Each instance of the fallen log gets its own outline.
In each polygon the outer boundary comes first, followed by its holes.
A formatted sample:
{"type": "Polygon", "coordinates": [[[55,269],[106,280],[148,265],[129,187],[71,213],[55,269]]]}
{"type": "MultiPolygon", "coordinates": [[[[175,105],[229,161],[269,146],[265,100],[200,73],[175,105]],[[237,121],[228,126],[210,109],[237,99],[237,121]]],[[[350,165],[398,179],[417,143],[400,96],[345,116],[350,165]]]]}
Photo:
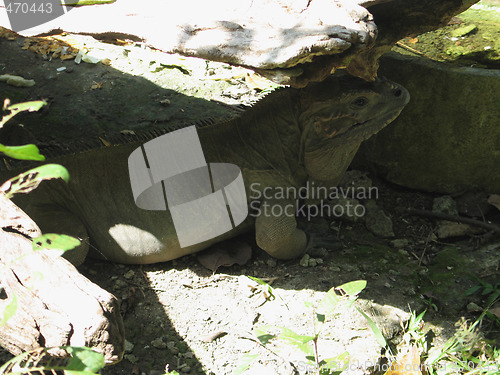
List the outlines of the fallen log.
{"type": "Polygon", "coordinates": [[[111,294],[94,284],[78,272],[74,266],[62,257],[45,251],[33,251],[30,238],[42,234],[35,223],[19,208],[1,193],[0,198],[0,286],[0,320],[6,316],[5,309],[14,300],[18,300],[15,312],[4,324],[0,324],[0,345],[15,355],[40,347],[75,346],[87,346],[104,355],[107,364],[115,363],[122,359],[124,348],[124,329],[117,299],[111,294]]]}
{"type": "Polygon", "coordinates": [[[375,79],[378,66],[378,58],[402,38],[438,28],[446,24],[451,17],[465,10],[479,0],[294,0],[245,0],[236,2],[229,0],[215,0],[211,1],[187,0],[174,4],[161,0],[118,0],[114,3],[73,8],[65,14],[40,25],[30,24],[6,12],[0,12],[0,26],[10,28],[24,36],[66,32],[87,34],[100,38],[127,38],[145,43],[162,51],[196,57],[248,67],[279,83],[303,88],[308,82],[322,80],[336,69],[347,68],[350,74],[369,80],[375,79]]]}

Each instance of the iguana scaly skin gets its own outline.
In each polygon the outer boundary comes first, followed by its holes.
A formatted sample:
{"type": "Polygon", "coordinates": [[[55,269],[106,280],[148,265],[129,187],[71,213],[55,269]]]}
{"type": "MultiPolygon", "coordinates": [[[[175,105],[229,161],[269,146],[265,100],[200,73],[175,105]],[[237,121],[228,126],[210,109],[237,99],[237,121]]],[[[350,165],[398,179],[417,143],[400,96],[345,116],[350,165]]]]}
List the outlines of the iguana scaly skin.
{"type": "MultiPolygon", "coordinates": [[[[335,186],[349,165],[361,142],[380,130],[394,119],[409,101],[409,94],[402,86],[382,78],[370,83],[344,75],[331,77],[320,83],[314,83],[303,89],[281,89],[273,92],[239,117],[226,122],[197,129],[207,163],[233,163],[241,168],[249,202],[265,188],[298,188],[311,181],[318,185],[335,186]]],[[[45,181],[34,192],[19,195],[15,200],[40,226],[44,233],[67,233],[83,239],[81,248],[70,251],[68,257],[73,263],[80,264],[88,253],[88,238],[104,259],[122,263],[143,264],[166,261],[197,252],[225,239],[233,237],[254,227],[257,244],[274,258],[289,259],[303,255],[307,248],[315,246],[314,238],[297,228],[296,218],[291,215],[249,215],[243,223],[223,235],[196,245],[181,249],[169,211],[149,211],[138,208],[133,199],[128,168],[128,157],[143,142],[109,147],[64,156],[51,161],[65,165],[71,174],[68,185],[60,180],[45,181]]],[[[267,195],[259,203],[284,208],[296,202],[291,198],[278,198],[267,195]]]]}

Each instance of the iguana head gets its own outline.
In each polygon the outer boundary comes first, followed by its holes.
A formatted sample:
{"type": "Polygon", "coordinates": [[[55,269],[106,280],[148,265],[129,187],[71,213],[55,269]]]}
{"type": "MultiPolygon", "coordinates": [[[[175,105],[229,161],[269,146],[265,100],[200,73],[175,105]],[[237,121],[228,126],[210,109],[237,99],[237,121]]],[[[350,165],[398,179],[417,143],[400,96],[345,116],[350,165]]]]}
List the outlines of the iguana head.
{"type": "Polygon", "coordinates": [[[301,152],[307,173],[312,179],[324,181],[334,179],[341,173],[338,169],[347,168],[360,143],[379,131],[396,118],[408,102],[410,97],[408,92],[404,87],[384,78],[379,78],[373,82],[367,82],[355,77],[344,75],[338,76],[334,75],[322,82],[311,84],[300,91],[301,103],[299,119],[301,130],[301,152]]]}

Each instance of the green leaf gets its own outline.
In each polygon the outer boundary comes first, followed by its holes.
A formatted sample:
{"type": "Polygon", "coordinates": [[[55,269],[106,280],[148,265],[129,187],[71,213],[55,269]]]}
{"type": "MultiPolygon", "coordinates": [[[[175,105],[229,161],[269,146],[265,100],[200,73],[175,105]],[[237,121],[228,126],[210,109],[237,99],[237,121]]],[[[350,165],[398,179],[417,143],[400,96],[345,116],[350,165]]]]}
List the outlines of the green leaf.
{"type": "Polygon", "coordinates": [[[48,104],[44,101],[30,101],[32,102],[18,103],[14,104],[4,107],[3,109],[11,112],[11,113],[3,116],[0,120],[0,128],[13,117],[20,112],[24,111],[28,111],[32,112],[34,111],[38,111],[42,106],[48,104]]]}
{"type": "Polygon", "coordinates": [[[350,361],[350,355],[348,351],[345,352],[337,356],[332,358],[324,359],[320,362],[321,374],[340,374],[347,369],[350,361]]]}
{"type": "Polygon", "coordinates": [[[85,347],[80,347],[66,346],[61,348],[65,349],[72,357],[66,367],[66,372],[71,371],[86,372],[95,373],[101,369],[105,366],[104,356],[101,354],[96,352],[89,348],[85,347]]]}
{"type": "Polygon", "coordinates": [[[67,0],[63,3],[68,6],[72,6],[76,7],[93,5],[106,4],[110,4],[116,2],[116,0],[67,0]]]}
{"type": "Polygon", "coordinates": [[[257,337],[260,342],[265,346],[266,345],[272,340],[276,338],[276,336],[268,333],[269,330],[273,328],[272,326],[268,325],[263,325],[265,326],[261,326],[254,329],[254,333],[257,337]]]}
{"type": "Polygon", "coordinates": [[[250,365],[259,357],[259,354],[251,354],[247,353],[240,359],[238,367],[233,371],[233,375],[237,375],[241,374],[249,369],[250,369],[250,365]]]}
{"type": "Polygon", "coordinates": [[[18,146],[7,146],[0,144],[0,152],[4,153],[5,155],[15,159],[24,160],[32,160],[41,161],[45,160],[45,157],[39,153],[39,150],[37,146],[33,144],[30,144],[18,146]]]}
{"type": "Polygon", "coordinates": [[[329,290],[326,294],[316,310],[317,314],[328,315],[332,313],[339,302],[340,300],[339,296],[337,295],[335,291],[335,287],[329,290]]]}
{"type": "Polygon", "coordinates": [[[72,249],[80,245],[82,243],[76,238],[71,236],[60,234],[56,234],[48,233],[35,238],[32,241],[32,246],[34,251],[49,249],[47,250],[53,249],[60,250],[64,252],[72,249]]]}
{"type": "Polygon", "coordinates": [[[272,301],[273,300],[276,298],[274,294],[274,290],[273,289],[269,284],[262,280],[258,278],[250,276],[247,276],[247,277],[261,285],[265,286],[269,295],[269,296],[268,300],[272,301]]]}
{"type": "Polygon", "coordinates": [[[277,327],[281,329],[281,333],[277,336],[281,339],[284,340],[293,345],[299,349],[307,355],[313,355],[313,348],[309,343],[315,339],[315,336],[304,335],[300,335],[296,333],[290,329],[283,327],[277,327]]]}
{"type": "Polygon", "coordinates": [[[387,347],[387,343],[382,333],[378,327],[369,316],[362,311],[358,308],[356,308],[365,318],[367,321],[369,326],[372,330],[379,345],[383,347],[387,347]]]}
{"type": "Polygon", "coordinates": [[[465,293],[466,296],[469,296],[475,293],[481,289],[481,286],[480,285],[476,285],[476,286],[469,288],[465,293]]]}
{"type": "Polygon", "coordinates": [[[266,345],[272,340],[276,338],[276,336],[271,334],[262,334],[257,336],[258,340],[265,346],[266,345]]]}
{"type": "Polygon", "coordinates": [[[42,100],[43,101],[32,101],[20,103],[12,104],[6,107],[5,110],[7,110],[13,112],[20,112],[27,111],[32,112],[37,111],[42,107],[47,104],[46,102],[42,100]]]}
{"type": "Polygon", "coordinates": [[[66,168],[57,164],[47,164],[42,166],[41,166],[20,174],[8,180],[2,185],[0,186],[0,190],[4,192],[9,199],[16,193],[27,193],[33,190],[44,180],[59,178],[63,179],[67,183],[69,179],[69,174],[66,168]]]}
{"type": "Polygon", "coordinates": [[[18,307],[18,303],[17,296],[16,294],[13,294],[10,301],[5,307],[3,311],[2,318],[0,324],[1,326],[5,325],[8,320],[14,316],[16,312],[18,307]]]}
{"type": "Polygon", "coordinates": [[[357,281],[353,281],[343,284],[335,289],[341,289],[346,295],[352,296],[355,296],[365,289],[367,282],[366,280],[355,280],[357,281]]]}

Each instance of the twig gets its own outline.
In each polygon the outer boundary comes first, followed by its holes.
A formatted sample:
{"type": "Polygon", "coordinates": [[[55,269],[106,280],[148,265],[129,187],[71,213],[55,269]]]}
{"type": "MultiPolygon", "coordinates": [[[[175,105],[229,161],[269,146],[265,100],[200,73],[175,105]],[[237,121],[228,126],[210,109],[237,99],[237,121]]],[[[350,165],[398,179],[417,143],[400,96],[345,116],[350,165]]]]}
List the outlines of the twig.
{"type": "Polygon", "coordinates": [[[500,227],[494,224],[492,224],[469,218],[441,213],[434,212],[426,210],[414,209],[411,208],[407,210],[407,214],[439,219],[472,225],[475,226],[481,227],[490,231],[500,234],[500,227]]]}
{"type": "Polygon", "coordinates": [[[409,46],[399,41],[399,42],[396,43],[397,46],[420,56],[423,56],[430,59],[435,60],[435,59],[428,55],[409,46]]]}

